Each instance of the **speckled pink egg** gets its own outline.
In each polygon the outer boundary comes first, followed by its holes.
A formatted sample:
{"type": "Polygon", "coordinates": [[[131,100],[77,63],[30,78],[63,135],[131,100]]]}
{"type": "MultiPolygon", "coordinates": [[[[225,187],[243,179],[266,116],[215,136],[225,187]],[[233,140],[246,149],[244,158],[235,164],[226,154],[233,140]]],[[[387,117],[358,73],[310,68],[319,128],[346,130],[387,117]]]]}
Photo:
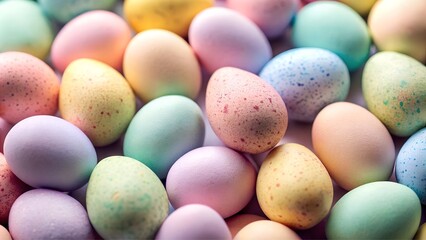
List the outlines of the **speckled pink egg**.
{"type": "Polygon", "coordinates": [[[275,146],[282,138],[287,130],[288,120],[287,110],[285,104],[280,96],[274,88],[256,75],[240,69],[228,67],[217,70],[211,77],[208,84],[206,92],[206,113],[213,130],[216,134],[227,146],[239,151],[255,154],[264,152],[275,146]]]}
{"type": "Polygon", "coordinates": [[[24,183],[13,174],[6,161],[3,154],[0,153],[0,203],[1,201],[0,208],[0,224],[5,224],[8,220],[10,209],[14,201],[23,193],[30,189],[30,187],[24,183]]]}
{"type": "Polygon", "coordinates": [[[233,10],[221,7],[212,7],[201,12],[195,17],[190,26],[189,33],[189,42],[202,64],[208,72],[212,73],[219,68],[228,66],[237,67],[255,73],[259,72],[262,67],[272,56],[272,52],[271,47],[266,37],[257,25],[241,14],[233,10]]]}
{"type": "Polygon", "coordinates": [[[177,160],[171,168],[166,179],[166,187],[170,202],[175,209],[185,205],[195,203],[207,205],[215,210],[224,218],[234,215],[246,205],[254,195],[254,191],[256,178],[256,172],[252,164],[244,157],[235,151],[226,147],[216,146],[209,146],[195,149],[189,152],[177,160]]]}
{"type": "Polygon", "coordinates": [[[23,119],[35,115],[52,115],[57,112],[58,106],[59,81],[53,70],[45,63],[41,60],[29,54],[18,52],[6,52],[0,54],[0,117],[13,124],[18,122],[23,119]]]}
{"type": "Polygon", "coordinates": [[[13,125],[7,122],[7,121],[0,117],[0,152],[3,152],[3,148],[4,140],[7,134],[11,128],[12,126],[13,125]]]}
{"type": "Polygon", "coordinates": [[[121,72],[124,52],[131,38],[132,34],[130,28],[124,20],[116,14],[108,11],[100,10],[95,10],[80,15],[69,22],[63,27],[56,37],[52,45],[51,54],[51,59],[53,64],[58,71],[63,72],[70,63],[75,60],[81,58],[91,58],[105,63],[121,72]]]}

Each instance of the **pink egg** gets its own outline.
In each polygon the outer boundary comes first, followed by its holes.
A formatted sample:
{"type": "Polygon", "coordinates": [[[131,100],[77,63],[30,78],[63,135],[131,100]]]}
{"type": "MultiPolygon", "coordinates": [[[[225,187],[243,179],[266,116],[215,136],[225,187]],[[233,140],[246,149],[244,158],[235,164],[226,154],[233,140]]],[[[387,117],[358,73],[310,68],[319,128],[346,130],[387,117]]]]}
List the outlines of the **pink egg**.
{"type": "Polygon", "coordinates": [[[12,240],[12,236],[11,238],[10,234],[6,228],[1,225],[0,226],[0,239],[5,240],[12,240]]]}
{"type": "Polygon", "coordinates": [[[166,187],[170,202],[175,209],[191,203],[197,203],[206,205],[214,209],[223,217],[228,217],[233,215],[242,209],[250,200],[254,194],[256,176],[256,172],[252,164],[240,154],[226,147],[212,146],[194,149],[177,160],[171,168],[166,179],[166,187]]]}
{"type": "Polygon", "coordinates": [[[58,71],[63,72],[68,65],[74,60],[81,58],[89,58],[103,62],[111,66],[121,72],[124,52],[132,36],[130,28],[122,18],[116,14],[108,11],[98,10],[94,10],[80,15],[69,22],[63,27],[56,37],[52,45],[51,54],[52,63],[58,71]]]}
{"type": "Polygon", "coordinates": [[[59,81],[53,70],[45,63],[41,60],[29,54],[18,52],[6,52],[0,54],[0,117],[13,124],[14,124],[25,118],[36,115],[53,115],[57,112],[58,106],[59,81]]]}
{"type": "Polygon", "coordinates": [[[247,225],[253,222],[261,220],[268,220],[264,217],[252,214],[238,214],[226,219],[226,223],[233,237],[243,228],[247,225]]]}
{"type": "Polygon", "coordinates": [[[195,17],[190,26],[189,33],[189,41],[191,45],[205,69],[211,73],[222,67],[228,66],[237,67],[255,73],[259,72],[262,67],[272,56],[271,46],[263,33],[254,23],[244,16],[236,11],[221,7],[212,7],[201,12],[195,17]]]}
{"type": "Polygon", "coordinates": [[[3,152],[3,148],[4,140],[7,134],[10,130],[12,128],[12,124],[9,123],[2,118],[0,116],[0,152],[3,152]]]}

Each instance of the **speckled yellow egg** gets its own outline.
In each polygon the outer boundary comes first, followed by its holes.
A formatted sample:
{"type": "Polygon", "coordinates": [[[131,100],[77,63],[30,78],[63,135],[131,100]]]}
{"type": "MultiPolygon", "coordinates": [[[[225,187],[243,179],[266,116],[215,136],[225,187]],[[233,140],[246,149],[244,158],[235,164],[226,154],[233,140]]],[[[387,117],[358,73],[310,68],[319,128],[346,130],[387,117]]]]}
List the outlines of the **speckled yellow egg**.
{"type": "Polygon", "coordinates": [[[307,148],[301,145],[293,143],[288,143],[274,148],[267,156],[261,166],[257,179],[256,192],[259,203],[262,210],[266,215],[270,219],[296,229],[307,229],[312,227],[319,223],[328,213],[331,207],[333,196],[333,187],[331,179],[326,169],[316,155],[307,148]]]}
{"type": "Polygon", "coordinates": [[[165,29],[173,32],[183,37],[187,36],[190,23],[197,13],[208,7],[212,7],[214,2],[213,0],[126,0],[124,3],[124,15],[129,24],[137,33],[145,30],[158,28],[159,29],[165,29]]]}
{"type": "Polygon", "coordinates": [[[98,61],[89,59],[79,59],[72,62],[65,70],[62,80],[59,97],[59,108],[62,118],[72,123],[81,129],[89,138],[95,146],[105,146],[117,140],[126,129],[132,118],[135,113],[136,107],[135,97],[130,86],[122,75],[110,66],[98,61]]]}

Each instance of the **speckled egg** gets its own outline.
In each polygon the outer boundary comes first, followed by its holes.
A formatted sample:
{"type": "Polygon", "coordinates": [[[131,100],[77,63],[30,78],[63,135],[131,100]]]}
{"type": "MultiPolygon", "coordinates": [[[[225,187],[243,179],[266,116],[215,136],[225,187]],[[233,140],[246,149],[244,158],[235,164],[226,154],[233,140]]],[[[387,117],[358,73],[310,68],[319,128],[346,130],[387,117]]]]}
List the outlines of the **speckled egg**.
{"type": "Polygon", "coordinates": [[[148,101],[161,96],[168,95],[182,95],[194,99],[197,97],[201,87],[201,71],[200,66],[194,53],[190,46],[184,39],[169,31],[157,29],[153,30],[148,30],[138,34],[134,37],[126,48],[123,65],[124,75],[139,98],[145,101],[148,101]]]}
{"type": "Polygon", "coordinates": [[[369,110],[386,125],[388,129],[393,135],[407,137],[426,126],[426,90],[425,86],[426,78],[426,67],[421,63],[406,55],[394,52],[379,52],[371,57],[365,65],[362,77],[362,92],[369,110]]]}
{"type": "Polygon", "coordinates": [[[29,185],[36,188],[48,188],[60,191],[72,191],[84,185],[89,179],[91,173],[97,162],[97,157],[96,152],[92,144],[85,134],[75,126],[68,122],[60,118],[52,116],[41,115],[27,118],[16,124],[10,131],[6,137],[4,145],[4,155],[10,168],[15,175],[24,182],[29,185]]]}
{"type": "Polygon", "coordinates": [[[421,213],[421,205],[419,200],[415,193],[409,188],[401,184],[388,181],[381,181],[365,184],[352,190],[339,199],[332,209],[326,227],[326,231],[327,239],[333,240],[334,239],[412,239],[416,232],[420,223],[421,213]]]}
{"type": "Polygon", "coordinates": [[[196,204],[190,204],[180,207],[168,216],[162,225],[156,236],[155,240],[185,239],[189,240],[206,239],[231,240],[232,238],[229,230],[223,218],[214,210],[206,205],[196,204]]]}
{"type": "Polygon", "coordinates": [[[117,140],[126,129],[136,111],[136,104],[135,97],[130,86],[126,80],[121,74],[111,67],[101,62],[90,59],[78,59],[71,63],[67,68],[63,75],[60,89],[59,102],[59,109],[62,118],[72,123],[81,129],[89,138],[95,146],[105,146],[112,143],[117,140]]]}
{"type": "Polygon", "coordinates": [[[4,226],[0,225],[0,239],[5,240],[12,240],[12,237],[11,237],[9,232],[8,231],[4,226]]]}
{"type": "Polygon", "coordinates": [[[14,124],[25,118],[35,115],[43,115],[41,114],[54,115],[57,111],[58,107],[59,81],[53,70],[45,63],[39,59],[26,53],[16,52],[8,52],[0,54],[0,117],[13,124],[14,124]]]}
{"type": "Polygon", "coordinates": [[[258,73],[266,62],[272,57],[272,52],[271,47],[267,39],[261,30],[251,21],[243,15],[233,10],[221,7],[213,7],[200,12],[194,19],[191,24],[189,31],[189,42],[197,55],[201,63],[210,74],[222,67],[237,67],[254,73],[258,73]]]}
{"type": "Polygon", "coordinates": [[[250,214],[237,214],[233,216],[226,219],[225,220],[228,227],[231,233],[232,237],[236,237],[234,236],[243,228],[247,225],[253,222],[261,220],[265,220],[267,219],[263,217],[258,215],[250,214]]]}
{"type": "Polygon", "coordinates": [[[330,51],[318,48],[296,48],[282,53],[273,58],[262,70],[259,76],[273,86],[277,91],[285,102],[288,112],[289,118],[301,121],[312,122],[320,110],[327,105],[332,103],[345,100],[349,92],[350,82],[349,72],[343,61],[336,55],[330,51]]]}
{"type": "Polygon", "coordinates": [[[91,11],[80,15],[65,25],[59,32],[55,38],[51,50],[51,60],[56,70],[63,72],[70,63],[75,60],[81,58],[89,58],[103,62],[109,65],[119,71],[121,71],[124,52],[132,36],[130,28],[124,20],[117,14],[107,11],[91,11]]]}
{"type": "Polygon", "coordinates": [[[358,105],[347,102],[340,102],[331,104],[326,107],[318,114],[313,123],[312,130],[312,141],[315,152],[337,184],[346,190],[350,190],[361,185],[371,182],[388,180],[392,173],[395,160],[395,147],[391,136],[384,125],[371,113],[366,109],[358,105]]]}
{"type": "Polygon", "coordinates": [[[254,195],[256,172],[252,164],[242,155],[226,147],[214,146],[208,146],[195,149],[184,155],[175,162],[168,173],[166,181],[166,187],[170,202],[174,208],[178,208],[188,204],[196,203],[206,205],[212,208],[216,211],[224,218],[231,216],[235,214],[245,207],[254,195]]]}
{"type": "Polygon", "coordinates": [[[32,55],[42,60],[46,58],[49,52],[54,36],[53,30],[51,24],[48,19],[44,14],[38,3],[34,1],[22,0],[15,0],[13,1],[0,1],[0,52],[15,51],[24,52],[32,55]]]}
{"type": "Polygon", "coordinates": [[[414,190],[420,199],[421,203],[426,205],[426,128],[423,128],[411,136],[404,144],[400,150],[398,154],[396,159],[395,170],[396,177],[398,182],[407,186],[414,190]]]}
{"type": "Polygon", "coordinates": [[[147,167],[138,161],[131,158],[120,156],[111,156],[100,161],[94,170],[90,178],[87,190],[87,209],[91,223],[98,233],[105,239],[146,239],[153,238],[155,234],[166,217],[168,212],[168,203],[167,194],[159,178],[147,167]]]}
{"type": "Polygon", "coordinates": [[[3,148],[4,140],[7,134],[10,130],[12,128],[12,124],[8,123],[7,121],[0,117],[0,153],[3,153],[3,148]]]}
{"type": "Polygon", "coordinates": [[[315,47],[327,49],[338,55],[345,63],[350,71],[354,71],[363,65],[369,56],[371,42],[368,28],[365,22],[358,13],[343,3],[332,1],[319,1],[308,4],[298,12],[293,28],[292,37],[293,42],[296,47],[315,47]]]}
{"type": "Polygon", "coordinates": [[[280,223],[268,220],[261,220],[250,223],[239,231],[234,238],[234,240],[248,240],[269,239],[275,239],[298,240],[302,239],[290,228],[280,223]]]}
{"type": "Polygon", "coordinates": [[[208,119],[216,135],[228,146],[236,150],[254,154],[264,152],[274,147],[281,139],[284,135],[287,129],[288,119],[286,107],[280,96],[273,87],[257,76],[249,72],[236,68],[226,67],[218,70],[212,75],[208,83],[206,94],[206,111],[208,119]]]}
{"type": "Polygon", "coordinates": [[[0,223],[5,225],[8,221],[9,213],[13,203],[21,194],[29,190],[31,188],[24,183],[14,175],[7,163],[5,159],[3,154],[0,153],[0,203],[1,201],[0,210],[0,223]]]}
{"type": "Polygon", "coordinates": [[[87,213],[82,205],[77,201],[65,193],[55,191],[46,189],[34,189],[22,194],[14,203],[11,210],[9,220],[9,229],[11,234],[14,239],[43,239],[47,240],[66,239],[80,240],[81,239],[93,239],[94,235],[87,213]]]}
{"type": "Polygon", "coordinates": [[[267,156],[262,164],[257,178],[256,189],[256,194],[261,208],[268,218],[272,220],[293,228],[300,229],[307,229],[312,227],[319,223],[328,213],[331,207],[333,196],[333,187],[331,179],[326,169],[316,155],[307,148],[301,145],[293,143],[288,143],[274,148],[267,156]]]}

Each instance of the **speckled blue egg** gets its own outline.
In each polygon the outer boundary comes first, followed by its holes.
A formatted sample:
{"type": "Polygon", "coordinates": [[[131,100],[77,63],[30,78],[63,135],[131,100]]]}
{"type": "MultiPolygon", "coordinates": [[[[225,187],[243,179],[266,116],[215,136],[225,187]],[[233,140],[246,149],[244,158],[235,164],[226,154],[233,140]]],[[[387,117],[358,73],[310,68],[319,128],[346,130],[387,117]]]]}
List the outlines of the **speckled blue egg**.
{"type": "Polygon", "coordinates": [[[331,103],[344,100],[348,95],[350,84],[350,78],[348,69],[343,61],[335,54],[328,50],[317,48],[297,48],[283,52],[275,57],[266,64],[260,73],[260,77],[266,81],[274,87],[283,99],[286,105],[290,119],[307,122],[312,122],[321,109],[331,103]]]}
{"type": "Polygon", "coordinates": [[[396,162],[395,170],[396,176],[398,182],[407,186],[411,188],[418,196],[423,204],[426,204],[426,128],[423,128],[414,134],[405,142],[400,151],[397,157],[396,162]]]}

